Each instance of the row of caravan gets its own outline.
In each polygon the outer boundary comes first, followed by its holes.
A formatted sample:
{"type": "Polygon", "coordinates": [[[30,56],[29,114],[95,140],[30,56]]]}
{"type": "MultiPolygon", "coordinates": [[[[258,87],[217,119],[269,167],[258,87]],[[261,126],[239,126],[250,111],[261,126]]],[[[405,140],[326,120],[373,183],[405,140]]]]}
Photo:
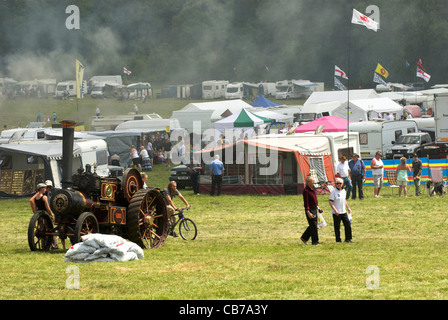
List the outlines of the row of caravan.
{"type": "Polygon", "coordinates": [[[313,91],[324,91],[324,83],[311,82],[308,80],[286,80],[274,82],[269,82],[251,83],[245,82],[229,83],[229,81],[223,80],[210,80],[202,82],[202,99],[206,100],[221,99],[251,99],[261,94],[262,95],[268,97],[274,97],[279,100],[300,99],[304,99],[310,96],[313,91]]]}

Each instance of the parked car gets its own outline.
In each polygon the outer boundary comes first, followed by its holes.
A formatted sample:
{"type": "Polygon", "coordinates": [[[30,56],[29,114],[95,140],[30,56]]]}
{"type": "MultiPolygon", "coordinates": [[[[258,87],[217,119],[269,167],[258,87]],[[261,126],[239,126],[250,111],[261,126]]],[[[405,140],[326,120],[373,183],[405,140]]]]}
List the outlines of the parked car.
{"type": "Polygon", "coordinates": [[[187,186],[191,186],[193,185],[191,180],[189,167],[186,165],[180,165],[176,166],[171,169],[171,174],[169,178],[170,181],[176,181],[177,183],[177,187],[178,189],[182,189],[186,187],[187,186]]]}
{"type": "Polygon", "coordinates": [[[393,142],[393,146],[386,150],[386,158],[388,159],[404,157],[412,157],[415,152],[416,152],[416,148],[433,143],[430,136],[428,132],[417,132],[415,133],[404,134],[398,137],[396,141],[393,142]]]}

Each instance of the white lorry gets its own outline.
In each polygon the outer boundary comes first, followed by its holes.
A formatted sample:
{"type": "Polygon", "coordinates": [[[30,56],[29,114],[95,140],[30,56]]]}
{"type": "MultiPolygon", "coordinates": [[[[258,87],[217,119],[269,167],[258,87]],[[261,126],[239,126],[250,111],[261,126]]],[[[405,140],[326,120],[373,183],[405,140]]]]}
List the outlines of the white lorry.
{"type": "Polygon", "coordinates": [[[413,133],[418,132],[418,127],[415,121],[411,120],[399,121],[394,121],[377,120],[373,121],[364,121],[349,124],[349,130],[352,132],[358,132],[360,145],[361,157],[363,159],[373,159],[377,151],[382,151],[382,158],[386,158],[387,149],[389,149],[393,146],[393,142],[397,140],[397,138],[403,134],[413,133]]]}
{"type": "Polygon", "coordinates": [[[434,142],[420,146],[415,149],[415,153],[417,153],[419,157],[425,157],[437,159],[438,158],[448,158],[448,94],[434,94],[434,113],[435,133],[435,137],[434,142]]]}

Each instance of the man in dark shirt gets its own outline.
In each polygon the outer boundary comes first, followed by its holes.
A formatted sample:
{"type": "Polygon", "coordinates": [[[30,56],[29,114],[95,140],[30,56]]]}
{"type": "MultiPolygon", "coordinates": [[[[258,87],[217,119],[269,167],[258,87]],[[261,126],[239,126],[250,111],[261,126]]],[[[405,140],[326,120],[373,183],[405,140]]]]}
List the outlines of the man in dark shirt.
{"type": "Polygon", "coordinates": [[[359,159],[359,155],[355,153],[353,155],[353,159],[348,163],[350,171],[351,179],[353,188],[352,189],[352,199],[356,199],[357,191],[358,188],[359,195],[359,199],[364,199],[363,188],[363,181],[365,177],[366,168],[364,163],[363,160],[359,159]]]}
{"type": "Polygon", "coordinates": [[[422,161],[419,159],[417,154],[415,154],[413,155],[414,159],[412,163],[413,177],[413,178],[415,186],[415,194],[416,196],[420,196],[421,194],[421,189],[420,184],[421,180],[422,168],[422,161]]]}
{"type": "Polygon", "coordinates": [[[311,236],[313,246],[314,245],[320,245],[318,235],[318,231],[317,226],[318,220],[317,216],[318,212],[324,211],[318,207],[318,202],[314,185],[315,182],[313,177],[309,176],[305,179],[306,183],[306,186],[303,192],[304,205],[306,216],[309,226],[302,235],[300,239],[304,244],[308,244],[307,242],[311,236]]]}

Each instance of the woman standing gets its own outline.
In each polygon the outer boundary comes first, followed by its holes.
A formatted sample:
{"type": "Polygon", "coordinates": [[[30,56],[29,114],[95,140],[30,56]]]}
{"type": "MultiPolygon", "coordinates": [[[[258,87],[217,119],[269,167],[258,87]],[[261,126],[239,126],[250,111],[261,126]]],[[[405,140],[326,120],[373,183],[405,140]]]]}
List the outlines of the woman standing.
{"type": "Polygon", "coordinates": [[[398,165],[396,169],[397,177],[397,184],[399,185],[399,189],[398,193],[400,198],[402,190],[404,190],[404,196],[407,197],[407,190],[408,176],[408,172],[411,172],[411,169],[409,165],[407,165],[405,157],[401,157],[400,160],[400,165],[398,165]]]}

